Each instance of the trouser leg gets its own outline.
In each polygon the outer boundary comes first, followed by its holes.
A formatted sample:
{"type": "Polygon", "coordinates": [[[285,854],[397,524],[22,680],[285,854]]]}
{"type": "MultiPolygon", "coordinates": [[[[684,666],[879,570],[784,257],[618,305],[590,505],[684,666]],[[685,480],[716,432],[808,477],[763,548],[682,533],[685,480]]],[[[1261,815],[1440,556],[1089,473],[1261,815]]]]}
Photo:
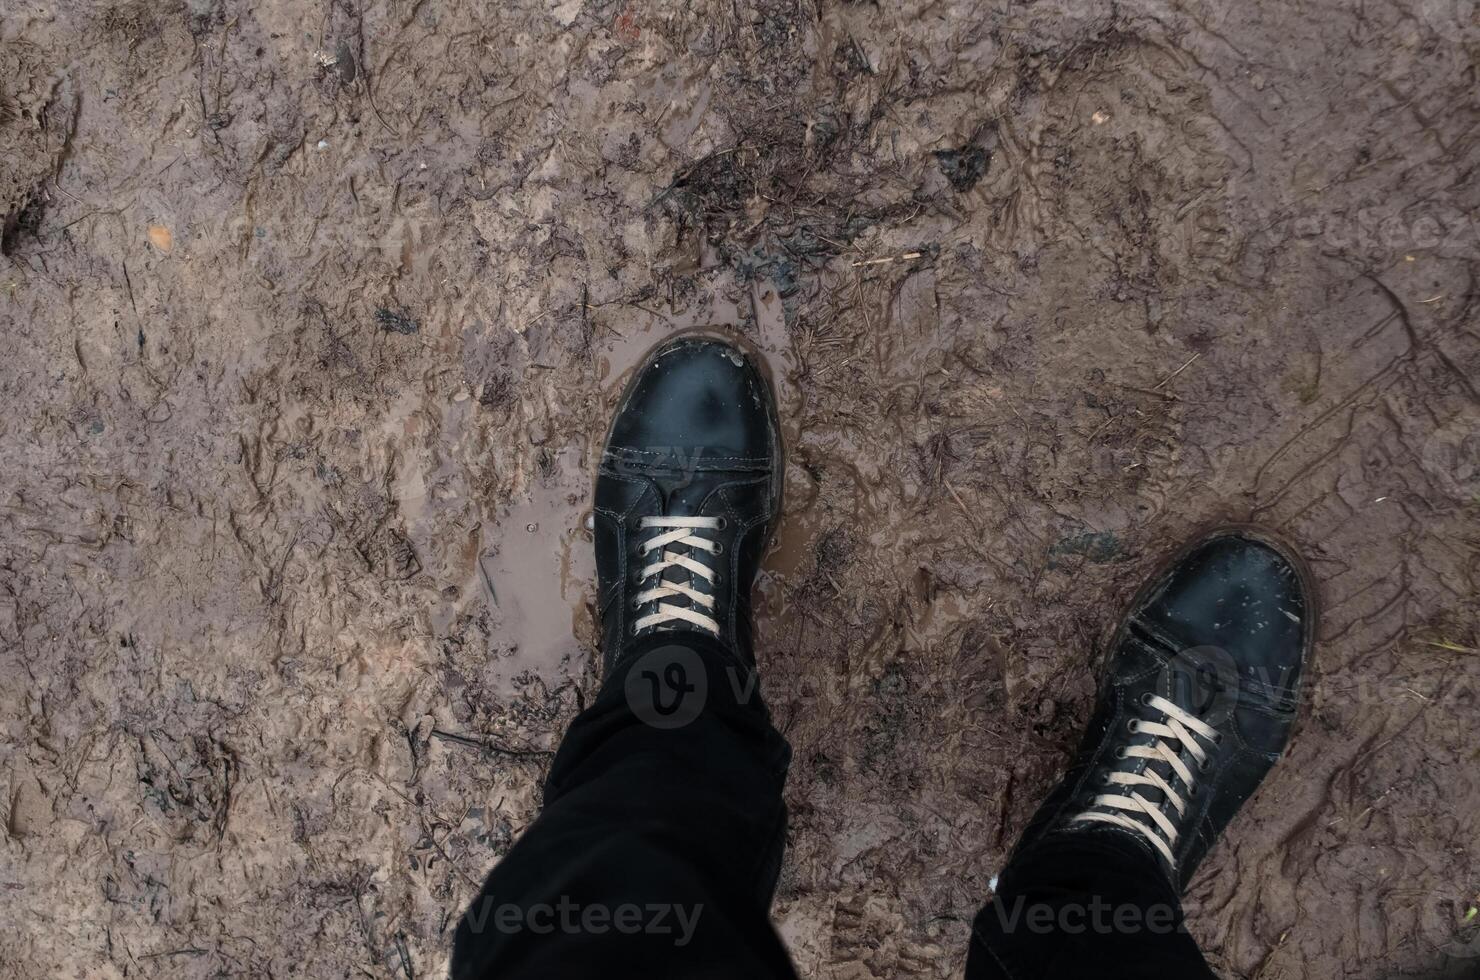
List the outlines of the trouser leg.
{"type": "Polygon", "coordinates": [[[1212,974],[1192,937],[1185,931],[1179,896],[1148,852],[1132,840],[1113,833],[1060,834],[1043,840],[1027,854],[1016,855],[1000,877],[997,894],[976,916],[966,970],[967,980],[1080,980],[1085,977],[1125,980],[1132,978],[1212,978],[1212,974]]]}
{"type": "Polygon", "coordinates": [[[457,927],[452,972],[456,980],[491,977],[665,976],[759,978],[796,976],[767,914],[781,863],[786,817],[781,795],[791,750],[773,727],[750,672],[718,647],[686,640],[683,649],[653,641],[635,650],[604,684],[595,703],[571,724],[547,778],[544,810],[497,866],[457,927]]]}

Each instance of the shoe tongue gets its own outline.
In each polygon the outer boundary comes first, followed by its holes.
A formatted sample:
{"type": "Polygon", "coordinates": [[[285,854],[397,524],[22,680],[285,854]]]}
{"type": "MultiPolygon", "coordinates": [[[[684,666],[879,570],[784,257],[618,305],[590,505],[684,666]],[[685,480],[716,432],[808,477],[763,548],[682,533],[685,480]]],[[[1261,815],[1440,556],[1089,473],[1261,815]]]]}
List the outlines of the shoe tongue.
{"type": "Polygon", "coordinates": [[[1133,619],[1129,630],[1144,653],[1141,658],[1148,667],[1155,667],[1157,680],[1155,692],[1194,715],[1222,717],[1237,707],[1241,684],[1238,667],[1226,650],[1212,646],[1197,646],[1183,642],[1177,637],[1133,619]]]}
{"type": "Polygon", "coordinates": [[[654,481],[663,497],[665,513],[670,516],[692,516],[698,514],[709,494],[710,488],[707,481],[697,481],[690,475],[673,478],[655,476],[654,481]]]}

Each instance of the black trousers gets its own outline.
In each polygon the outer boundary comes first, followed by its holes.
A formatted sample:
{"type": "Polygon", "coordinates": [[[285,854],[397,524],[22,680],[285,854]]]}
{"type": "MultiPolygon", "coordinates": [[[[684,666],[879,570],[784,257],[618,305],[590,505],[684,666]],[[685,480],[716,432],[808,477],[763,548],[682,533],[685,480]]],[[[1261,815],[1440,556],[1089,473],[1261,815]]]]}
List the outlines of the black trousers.
{"type": "MultiPolygon", "coordinates": [[[[490,978],[791,978],[797,975],[768,915],[781,863],[787,819],[782,794],[791,749],[772,725],[752,672],[717,647],[686,638],[683,648],[656,636],[640,647],[607,679],[595,703],[571,724],[547,778],[544,810],[492,872],[456,928],[452,972],[455,980],[490,978]]],[[[967,978],[1212,977],[1198,949],[1183,928],[1179,899],[1139,844],[1113,833],[1050,838],[1051,845],[1015,855],[993,898],[977,915],[967,956],[967,978]]]]}

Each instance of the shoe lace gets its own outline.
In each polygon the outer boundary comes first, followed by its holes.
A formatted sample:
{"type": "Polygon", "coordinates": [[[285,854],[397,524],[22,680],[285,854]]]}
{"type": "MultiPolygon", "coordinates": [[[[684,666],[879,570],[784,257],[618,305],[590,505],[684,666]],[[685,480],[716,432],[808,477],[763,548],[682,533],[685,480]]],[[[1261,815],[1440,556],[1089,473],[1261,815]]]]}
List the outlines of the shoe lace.
{"type": "Polygon", "coordinates": [[[635,608],[656,602],[654,610],[633,622],[633,632],[653,627],[685,622],[719,636],[721,624],[710,614],[715,604],[714,596],[693,587],[700,578],[712,585],[716,573],[705,562],[722,552],[722,544],[701,535],[699,531],[723,529],[726,519],[719,517],[648,516],[641,519],[640,528],[654,530],[653,536],[639,546],[639,556],[657,555],[639,572],[639,582],[651,582],[650,586],[633,597],[635,608]],[[671,569],[680,569],[688,573],[686,582],[671,580],[665,574],[671,569]],[[674,551],[675,546],[683,546],[687,552],[674,551]],[[671,601],[686,598],[687,605],[671,601]]]}
{"type": "Polygon", "coordinates": [[[1173,853],[1178,837],[1177,827],[1156,803],[1152,802],[1133,787],[1147,787],[1158,790],[1180,817],[1185,813],[1188,800],[1197,793],[1196,781],[1212,757],[1207,746],[1216,746],[1222,739],[1217,730],[1169,700],[1153,694],[1145,694],[1140,703],[1150,711],[1158,712],[1162,721],[1130,719],[1127,724],[1130,734],[1149,734],[1156,737],[1152,744],[1121,746],[1116,753],[1117,760],[1143,759],[1149,763],[1139,772],[1111,770],[1104,775],[1103,782],[1120,790],[1097,794],[1090,805],[1108,810],[1090,810],[1074,816],[1073,823],[1096,822],[1115,825],[1141,836],[1162,854],[1170,865],[1176,865],[1173,853]],[[1166,762],[1169,776],[1175,776],[1186,789],[1185,797],[1170,781],[1151,767],[1154,762],[1166,762]],[[1170,742],[1176,743],[1197,762],[1196,771],[1188,765],[1170,742]]]}

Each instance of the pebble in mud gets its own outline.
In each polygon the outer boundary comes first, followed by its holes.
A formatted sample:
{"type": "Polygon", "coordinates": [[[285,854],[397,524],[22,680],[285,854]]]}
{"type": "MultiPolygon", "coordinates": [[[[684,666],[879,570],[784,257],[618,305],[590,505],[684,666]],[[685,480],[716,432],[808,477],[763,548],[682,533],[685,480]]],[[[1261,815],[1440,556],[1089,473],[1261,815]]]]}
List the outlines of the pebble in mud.
{"type": "Polygon", "coordinates": [[[941,172],[945,175],[952,188],[960,194],[972,189],[986,172],[991,157],[983,148],[976,146],[967,146],[957,149],[937,151],[935,155],[941,172]]]}

